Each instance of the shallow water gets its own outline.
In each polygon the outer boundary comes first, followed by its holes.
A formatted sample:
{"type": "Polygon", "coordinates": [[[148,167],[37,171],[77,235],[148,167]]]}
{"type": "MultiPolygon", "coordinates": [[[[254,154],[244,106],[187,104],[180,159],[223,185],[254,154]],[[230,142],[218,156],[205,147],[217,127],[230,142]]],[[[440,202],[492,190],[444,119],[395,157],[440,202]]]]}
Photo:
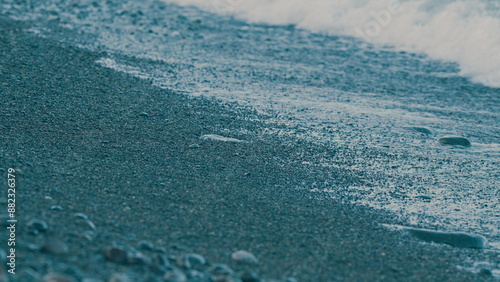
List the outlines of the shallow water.
{"type": "Polygon", "coordinates": [[[262,112],[279,113],[278,120],[290,124],[289,130],[273,131],[271,127],[269,134],[289,134],[315,142],[328,143],[337,148],[338,154],[334,156],[316,156],[303,166],[339,167],[359,172],[365,179],[365,186],[345,187],[340,183],[302,187],[313,191],[328,191],[334,198],[346,194],[361,204],[394,212],[413,226],[478,233],[495,242],[500,241],[500,192],[499,188],[500,134],[500,90],[470,81],[480,81],[478,73],[466,70],[462,61],[451,58],[449,62],[431,60],[427,55],[402,51],[403,47],[394,48],[371,44],[339,32],[339,35],[316,33],[288,25],[253,24],[190,7],[186,7],[150,0],[141,2],[109,1],[101,3],[90,1],[69,2],[47,1],[25,4],[6,1],[0,6],[2,13],[19,20],[33,22],[31,31],[35,34],[104,53],[95,63],[153,81],[158,86],[177,90],[192,95],[206,95],[255,107],[262,112]],[[468,137],[473,144],[470,148],[440,145],[438,138],[449,135],[468,137]]]}

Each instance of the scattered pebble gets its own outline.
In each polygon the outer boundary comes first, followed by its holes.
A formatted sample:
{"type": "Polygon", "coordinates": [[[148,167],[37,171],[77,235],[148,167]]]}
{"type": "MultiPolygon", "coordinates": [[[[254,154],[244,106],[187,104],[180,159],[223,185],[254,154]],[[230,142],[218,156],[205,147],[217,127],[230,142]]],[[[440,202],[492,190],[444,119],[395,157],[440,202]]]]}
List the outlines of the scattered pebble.
{"type": "Polygon", "coordinates": [[[486,238],[480,235],[476,235],[463,233],[459,232],[445,232],[429,230],[425,229],[409,228],[403,228],[415,237],[428,242],[442,243],[461,248],[472,248],[483,249],[488,246],[488,242],[486,238]]]}
{"type": "Polygon", "coordinates": [[[219,282],[220,281],[227,281],[227,279],[233,275],[234,271],[228,266],[224,264],[213,264],[208,270],[208,272],[215,276],[215,281],[219,282]]]}
{"type": "Polygon", "coordinates": [[[69,248],[67,244],[57,239],[49,239],[42,245],[41,250],[41,251],[49,253],[58,255],[62,255],[67,253],[69,252],[69,248]]]}
{"type": "Polygon", "coordinates": [[[433,197],[424,195],[420,195],[415,197],[421,199],[426,200],[432,200],[432,198],[433,197]]]}
{"type": "Polygon", "coordinates": [[[200,145],[198,144],[192,144],[188,147],[191,149],[195,149],[200,148],[200,145]]]}
{"type": "Polygon", "coordinates": [[[431,129],[424,127],[409,127],[407,128],[417,132],[422,133],[429,135],[433,135],[434,133],[431,129]]]}
{"type": "Polygon", "coordinates": [[[180,244],[176,243],[171,243],[169,246],[174,249],[175,249],[188,252],[191,253],[194,251],[190,248],[180,244]]]}
{"type": "Polygon", "coordinates": [[[175,268],[174,268],[165,273],[163,277],[163,281],[168,282],[186,282],[187,280],[187,278],[185,274],[181,271],[175,268]]]}
{"type": "Polygon", "coordinates": [[[449,136],[447,137],[443,137],[438,140],[438,142],[444,145],[457,145],[466,147],[470,147],[471,146],[471,142],[466,138],[462,137],[449,136]]]}
{"type": "Polygon", "coordinates": [[[84,278],[80,281],[83,282],[101,282],[103,281],[95,278],[90,278],[86,277],[88,278],[84,278]]]}
{"type": "Polygon", "coordinates": [[[479,271],[479,275],[480,274],[487,276],[493,276],[493,272],[489,269],[485,268],[481,268],[479,271]]]}
{"type": "Polygon", "coordinates": [[[198,254],[194,253],[189,253],[178,257],[177,262],[177,264],[181,267],[188,269],[190,269],[196,266],[202,265],[206,265],[206,261],[204,257],[198,254]]]}
{"type": "Polygon", "coordinates": [[[209,274],[207,274],[197,270],[191,269],[192,270],[187,270],[186,274],[189,281],[212,281],[215,280],[211,278],[214,278],[209,274]]]}
{"type": "Polygon", "coordinates": [[[259,276],[255,271],[251,270],[246,270],[244,271],[239,273],[239,276],[243,282],[260,282],[261,280],[259,276]]]}
{"type": "Polygon", "coordinates": [[[64,209],[59,205],[53,205],[49,208],[52,210],[56,210],[59,211],[64,209]]]}
{"type": "Polygon", "coordinates": [[[94,223],[88,219],[85,219],[79,218],[76,220],[76,224],[84,228],[90,228],[92,230],[96,230],[96,227],[94,223]]]}
{"type": "Polygon", "coordinates": [[[88,242],[92,242],[94,239],[94,232],[90,230],[89,230],[82,232],[80,235],[81,238],[85,238],[88,242]]]}
{"type": "Polygon", "coordinates": [[[111,276],[108,280],[108,282],[134,282],[135,280],[131,278],[131,277],[126,274],[120,273],[115,273],[111,275],[111,276]]]}
{"type": "Polygon", "coordinates": [[[23,269],[19,272],[16,272],[16,277],[17,277],[19,281],[40,281],[41,279],[41,275],[33,269],[29,268],[25,268],[27,269],[23,269]]]}
{"type": "Polygon", "coordinates": [[[75,212],[74,217],[86,220],[88,220],[88,216],[82,213],[76,213],[75,212]]]}
{"type": "Polygon", "coordinates": [[[241,250],[234,252],[231,256],[232,260],[236,263],[243,264],[254,265],[258,264],[259,261],[258,260],[253,254],[247,251],[241,250]]]}
{"type": "Polygon", "coordinates": [[[42,232],[43,232],[47,231],[48,227],[47,223],[45,221],[41,220],[34,219],[28,222],[28,227],[32,228],[37,231],[42,232]]]}
{"type": "Polygon", "coordinates": [[[127,261],[127,252],[124,248],[117,246],[113,246],[115,247],[109,247],[105,250],[104,254],[105,258],[112,262],[121,263],[126,263],[127,261]]]}
{"type": "Polygon", "coordinates": [[[156,263],[161,266],[170,266],[170,262],[168,258],[164,253],[159,253],[161,254],[156,254],[158,255],[154,258],[156,263]]]}
{"type": "Polygon", "coordinates": [[[142,240],[138,242],[138,248],[145,250],[149,250],[150,251],[154,249],[154,244],[152,242],[144,240],[142,240]]]}
{"type": "Polygon", "coordinates": [[[136,253],[129,254],[127,257],[127,264],[142,265],[146,265],[150,264],[151,260],[143,254],[139,252],[134,252],[136,253]]]}
{"type": "Polygon", "coordinates": [[[75,282],[77,281],[73,278],[66,275],[55,273],[50,273],[46,275],[45,275],[42,280],[44,282],[75,282]]]}
{"type": "Polygon", "coordinates": [[[245,141],[233,138],[226,137],[214,134],[207,134],[209,135],[204,135],[199,138],[202,140],[210,140],[226,142],[238,142],[236,143],[247,142],[245,141]]]}

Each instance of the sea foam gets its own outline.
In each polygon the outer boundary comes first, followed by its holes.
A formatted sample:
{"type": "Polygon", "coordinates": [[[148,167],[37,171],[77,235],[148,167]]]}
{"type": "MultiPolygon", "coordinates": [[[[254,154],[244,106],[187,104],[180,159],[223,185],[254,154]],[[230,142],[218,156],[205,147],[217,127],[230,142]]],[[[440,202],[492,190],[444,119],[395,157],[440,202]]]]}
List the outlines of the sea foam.
{"type": "Polygon", "coordinates": [[[163,0],[167,2],[183,5],[194,5],[206,10],[220,14],[231,15],[251,23],[263,23],[275,25],[291,25],[317,33],[354,36],[378,45],[392,45],[398,50],[425,54],[432,59],[457,63],[463,76],[469,77],[472,81],[493,87],[500,87],[500,25],[500,4],[495,1],[476,1],[454,0],[439,1],[427,0],[408,0],[404,1],[390,0],[303,0],[163,0]]]}

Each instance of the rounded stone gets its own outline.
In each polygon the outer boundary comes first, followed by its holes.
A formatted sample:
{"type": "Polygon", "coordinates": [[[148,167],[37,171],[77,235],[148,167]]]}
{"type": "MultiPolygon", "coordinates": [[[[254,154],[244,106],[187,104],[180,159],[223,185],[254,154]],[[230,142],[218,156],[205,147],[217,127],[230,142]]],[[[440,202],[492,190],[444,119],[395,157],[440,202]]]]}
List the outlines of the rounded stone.
{"type": "Polygon", "coordinates": [[[80,237],[85,239],[89,242],[92,242],[94,239],[94,231],[88,230],[86,231],[85,231],[79,234],[80,237]]]}
{"type": "Polygon", "coordinates": [[[206,261],[204,257],[198,254],[194,253],[189,253],[178,257],[177,262],[177,264],[181,267],[188,269],[190,269],[196,266],[202,265],[206,265],[206,261]]]}
{"type": "Polygon", "coordinates": [[[240,271],[239,275],[242,281],[245,282],[257,282],[261,281],[261,280],[259,276],[255,271],[251,270],[246,270],[241,272],[240,271]]]}
{"type": "Polygon", "coordinates": [[[29,220],[28,225],[29,227],[40,232],[44,232],[47,231],[48,227],[47,223],[45,221],[41,220],[34,219],[30,221],[29,220]]]}
{"type": "Polygon", "coordinates": [[[240,250],[235,252],[231,255],[232,260],[236,263],[243,264],[255,265],[259,263],[258,259],[251,253],[247,251],[244,250],[240,250]]]}
{"type": "Polygon", "coordinates": [[[57,273],[50,273],[46,275],[45,275],[42,280],[44,282],[76,282],[76,279],[73,278],[69,276],[57,273]]]}
{"type": "Polygon", "coordinates": [[[67,244],[57,239],[49,239],[42,245],[41,250],[42,251],[48,253],[59,255],[61,255],[65,254],[69,252],[69,248],[67,244]]]}
{"type": "Polygon", "coordinates": [[[417,132],[429,135],[433,135],[434,133],[433,131],[428,128],[424,127],[420,127],[417,126],[413,127],[409,127],[407,128],[417,132]]]}
{"type": "Polygon", "coordinates": [[[83,219],[79,218],[76,220],[76,224],[84,228],[90,229],[92,230],[96,230],[96,227],[94,223],[88,219],[83,219]]]}
{"type": "Polygon", "coordinates": [[[154,244],[152,242],[144,240],[140,240],[142,241],[139,241],[137,247],[140,249],[152,251],[154,248],[154,244]]]}
{"type": "Polygon", "coordinates": [[[429,230],[425,229],[409,228],[403,228],[415,237],[424,241],[431,242],[447,244],[455,247],[464,248],[470,248],[483,249],[488,247],[488,241],[484,236],[464,233],[460,232],[446,232],[429,230]]]}
{"type": "Polygon", "coordinates": [[[229,278],[234,274],[234,271],[228,266],[224,264],[213,264],[208,270],[208,272],[212,274],[215,278],[215,281],[225,281],[229,278]]]}
{"type": "Polygon", "coordinates": [[[438,142],[444,145],[457,145],[466,147],[470,147],[471,145],[471,143],[467,138],[454,136],[446,136],[448,137],[443,137],[438,140],[438,142]]]}
{"type": "Polygon", "coordinates": [[[104,255],[106,259],[112,262],[121,263],[126,263],[128,257],[127,252],[124,248],[116,246],[112,247],[109,247],[104,251],[104,255]]]}
{"type": "Polygon", "coordinates": [[[151,260],[140,252],[135,252],[137,253],[130,254],[127,258],[127,264],[142,265],[146,265],[150,264],[151,260]]]}
{"type": "Polygon", "coordinates": [[[166,272],[163,276],[163,281],[168,282],[185,282],[187,281],[187,277],[186,276],[183,272],[179,270],[174,268],[166,272]]]}
{"type": "Polygon", "coordinates": [[[88,216],[82,213],[76,213],[75,212],[74,217],[81,219],[88,220],[88,216]]]}

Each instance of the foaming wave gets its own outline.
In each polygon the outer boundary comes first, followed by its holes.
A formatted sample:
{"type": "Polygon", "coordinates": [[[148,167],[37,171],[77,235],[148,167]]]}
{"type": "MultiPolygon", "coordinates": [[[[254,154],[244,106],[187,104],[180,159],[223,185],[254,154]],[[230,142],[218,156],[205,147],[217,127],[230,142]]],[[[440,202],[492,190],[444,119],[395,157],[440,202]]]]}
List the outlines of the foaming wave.
{"type": "Polygon", "coordinates": [[[329,34],[354,36],[376,44],[393,46],[400,50],[426,54],[433,59],[455,62],[460,66],[461,75],[469,77],[474,81],[493,87],[500,87],[500,25],[500,14],[496,2],[480,1],[452,0],[435,1],[431,0],[338,0],[334,1],[320,0],[163,0],[182,5],[194,5],[206,10],[222,14],[227,14],[252,23],[263,23],[277,25],[293,25],[310,31],[329,34]]]}

